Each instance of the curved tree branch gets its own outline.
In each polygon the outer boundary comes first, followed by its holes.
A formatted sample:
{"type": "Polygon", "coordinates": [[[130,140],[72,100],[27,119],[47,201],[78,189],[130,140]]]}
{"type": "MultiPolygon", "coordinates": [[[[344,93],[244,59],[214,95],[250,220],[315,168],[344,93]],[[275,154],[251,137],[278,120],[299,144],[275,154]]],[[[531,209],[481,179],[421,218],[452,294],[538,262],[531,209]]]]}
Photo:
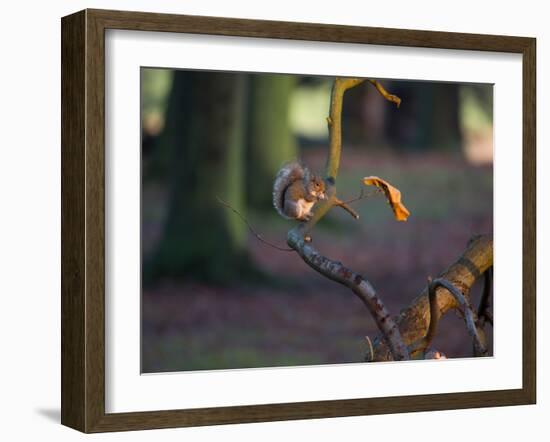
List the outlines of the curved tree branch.
{"type": "Polygon", "coordinates": [[[308,265],[331,280],[338,282],[350,288],[363,302],[373,317],[394,360],[402,360],[409,359],[409,352],[400,335],[398,327],[381,300],[368,280],[346,267],[342,263],[334,261],[320,254],[311,244],[309,233],[313,228],[328,212],[332,208],[336,206],[342,207],[357,219],[359,215],[344,202],[338,199],[336,195],[336,179],[340,163],[341,149],[341,115],[344,95],[345,91],[365,81],[364,79],[349,79],[337,78],[334,82],[331,97],[330,114],[327,119],[329,130],[329,137],[330,143],[326,166],[326,175],[325,180],[326,188],[325,193],[327,198],[316,207],[314,214],[309,221],[299,224],[288,232],[287,241],[289,246],[295,250],[308,265]]]}
{"type": "Polygon", "coordinates": [[[437,325],[441,316],[440,313],[437,301],[437,293],[436,291],[437,285],[433,283],[432,279],[428,277],[428,288],[429,308],[430,316],[428,330],[424,337],[409,347],[410,352],[413,356],[418,352],[422,352],[425,357],[427,351],[431,345],[436,334],[437,329],[437,325]]]}
{"type": "Polygon", "coordinates": [[[308,265],[321,274],[334,281],[342,284],[349,288],[360,298],[374,318],[390,350],[394,360],[400,360],[409,359],[409,355],[408,350],[400,336],[398,327],[372,286],[368,280],[346,267],[340,262],[331,260],[320,254],[297,230],[294,229],[289,232],[288,241],[289,246],[296,250],[297,252],[308,265]]]}
{"type": "Polygon", "coordinates": [[[375,86],[375,87],[380,94],[387,100],[396,104],[397,108],[399,108],[401,103],[401,99],[398,97],[394,95],[388,93],[384,88],[377,80],[369,79],[368,81],[375,86]]]}
{"type": "MultiPolygon", "coordinates": [[[[310,233],[315,225],[335,206],[342,207],[357,219],[357,213],[336,196],[336,181],[341,157],[341,116],[344,92],[366,80],[359,79],[345,79],[337,78],[334,83],[331,96],[330,114],[327,119],[330,143],[326,166],[326,200],[317,205],[313,216],[309,221],[300,223],[288,232],[287,241],[289,246],[297,252],[305,263],[324,276],[349,288],[361,299],[373,317],[381,333],[372,344],[369,356],[372,361],[401,360],[410,359],[409,344],[413,352],[425,351],[431,342],[435,334],[438,318],[451,309],[463,307],[469,331],[474,338],[476,354],[486,354],[485,346],[475,326],[475,313],[469,308],[468,293],[476,279],[492,266],[493,257],[492,238],[488,236],[481,236],[472,240],[463,255],[434,281],[394,320],[368,280],[345,266],[322,255],[312,246],[310,233]]],[[[384,98],[399,105],[401,101],[398,97],[390,94],[375,80],[368,80],[384,98]]]]}
{"type": "Polygon", "coordinates": [[[435,291],[435,288],[439,287],[443,287],[451,293],[462,309],[464,316],[468,331],[472,338],[474,343],[474,356],[487,356],[487,350],[478,333],[476,326],[476,319],[475,314],[469,304],[469,303],[463,293],[447,280],[443,278],[434,279],[430,286],[430,290],[435,291]]]}
{"type": "MultiPolygon", "coordinates": [[[[441,273],[440,277],[447,280],[462,293],[468,302],[468,294],[475,281],[493,264],[493,241],[490,235],[479,236],[472,240],[464,252],[448,269],[441,273]]],[[[400,314],[397,321],[402,337],[407,346],[420,340],[426,335],[430,320],[430,308],[428,286],[400,314]]],[[[459,302],[449,291],[442,287],[436,289],[437,308],[442,316],[450,310],[459,308],[459,302]]],[[[373,361],[383,361],[392,360],[392,355],[381,335],[373,339],[374,355],[373,361]]]]}

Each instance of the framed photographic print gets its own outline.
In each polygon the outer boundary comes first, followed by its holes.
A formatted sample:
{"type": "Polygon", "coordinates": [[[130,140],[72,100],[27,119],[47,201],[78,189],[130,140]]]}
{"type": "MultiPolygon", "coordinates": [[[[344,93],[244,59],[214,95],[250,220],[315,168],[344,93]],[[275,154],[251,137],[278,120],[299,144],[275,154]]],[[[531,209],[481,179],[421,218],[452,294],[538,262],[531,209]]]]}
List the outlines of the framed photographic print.
{"type": "Polygon", "coordinates": [[[86,9],[62,19],[62,423],[84,432],[96,432],[529,404],[536,399],[535,290],[535,38],[296,23],[86,9]]]}

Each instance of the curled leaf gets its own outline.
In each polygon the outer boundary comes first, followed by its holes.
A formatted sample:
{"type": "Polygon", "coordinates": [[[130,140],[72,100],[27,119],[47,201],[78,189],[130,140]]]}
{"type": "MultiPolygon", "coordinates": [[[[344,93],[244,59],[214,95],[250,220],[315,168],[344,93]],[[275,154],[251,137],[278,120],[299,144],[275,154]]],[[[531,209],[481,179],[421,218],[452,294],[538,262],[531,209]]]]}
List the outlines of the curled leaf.
{"type": "Polygon", "coordinates": [[[402,204],[401,199],[401,192],[396,188],[391,185],[386,181],[378,177],[374,176],[364,177],[362,182],[366,185],[372,185],[377,187],[383,190],[386,197],[394,213],[395,219],[398,221],[406,221],[410,213],[406,207],[402,204]]]}

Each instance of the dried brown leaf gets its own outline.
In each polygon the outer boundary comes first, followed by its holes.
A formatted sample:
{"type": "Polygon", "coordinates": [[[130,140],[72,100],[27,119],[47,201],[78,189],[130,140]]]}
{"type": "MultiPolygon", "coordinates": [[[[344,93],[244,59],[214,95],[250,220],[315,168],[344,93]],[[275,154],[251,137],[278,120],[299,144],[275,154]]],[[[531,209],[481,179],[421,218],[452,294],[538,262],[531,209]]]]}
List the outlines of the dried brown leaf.
{"type": "Polygon", "coordinates": [[[406,221],[410,214],[408,210],[401,201],[401,192],[386,181],[378,177],[374,176],[364,177],[362,182],[366,185],[370,185],[375,186],[383,190],[386,197],[394,213],[395,219],[398,221],[406,221]]]}

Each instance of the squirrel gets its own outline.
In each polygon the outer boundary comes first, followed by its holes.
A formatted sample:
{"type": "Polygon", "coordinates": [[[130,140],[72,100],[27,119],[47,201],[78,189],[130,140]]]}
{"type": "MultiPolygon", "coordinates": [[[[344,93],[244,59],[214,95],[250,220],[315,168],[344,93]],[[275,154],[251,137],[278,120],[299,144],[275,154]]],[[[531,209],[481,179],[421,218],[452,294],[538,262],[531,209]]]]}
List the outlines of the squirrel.
{"type": "Polygon", "coordinates": [[[283,217],[287,219],[294,219],[302,221],[308,221],[313,215],[312,208],[317,201],[326,199],[325,190],[325,182],[321,177],[311,174],[307,168],[298,162],[291,162],[284,165],[277,174],[274,182],[273,191],[273,204],[278,213],[283,217]]]}

